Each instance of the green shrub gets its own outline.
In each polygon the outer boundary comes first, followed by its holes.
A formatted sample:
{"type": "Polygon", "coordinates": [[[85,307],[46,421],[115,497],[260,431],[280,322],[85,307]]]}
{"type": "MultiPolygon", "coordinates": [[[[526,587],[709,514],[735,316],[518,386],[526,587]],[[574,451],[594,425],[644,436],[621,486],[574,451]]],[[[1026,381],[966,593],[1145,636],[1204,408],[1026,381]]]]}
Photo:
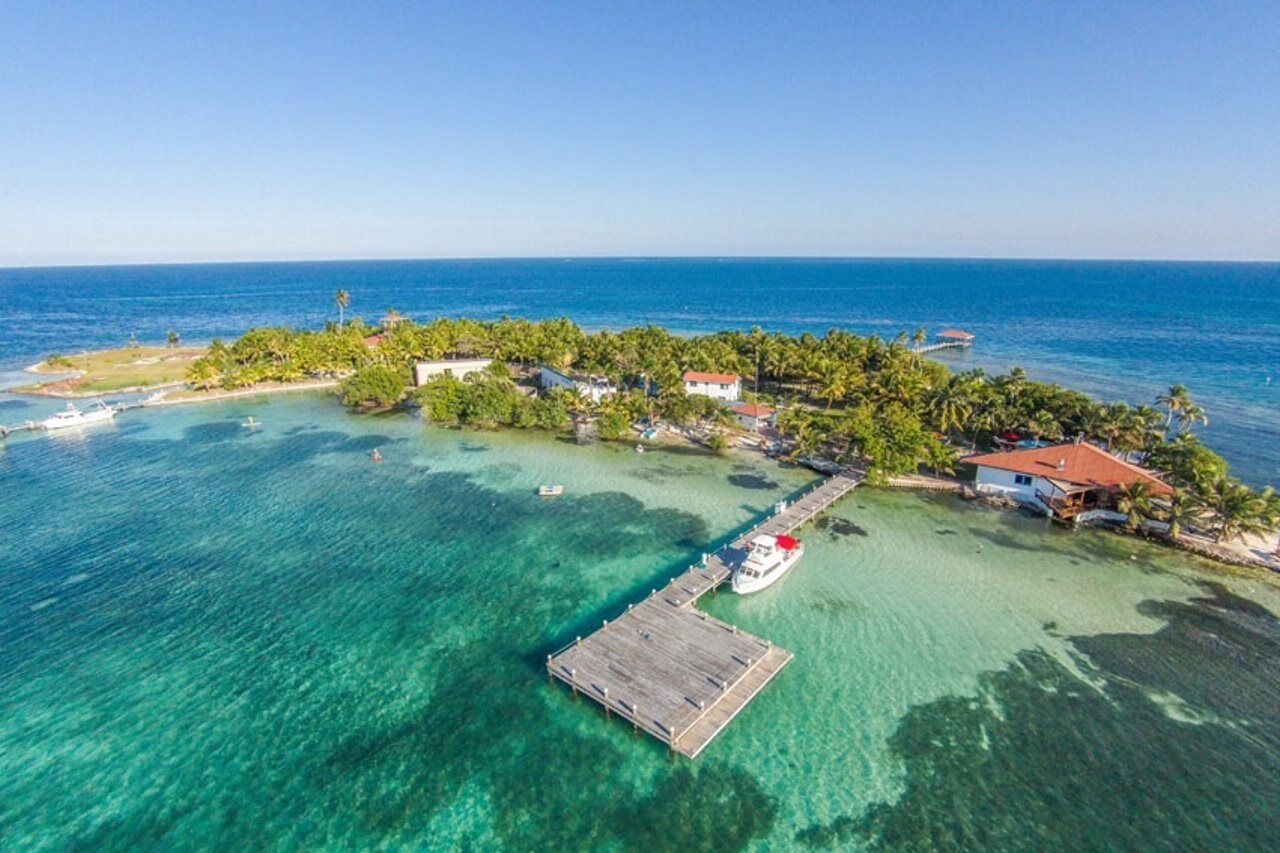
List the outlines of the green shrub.
{"type": "Polygon", "coordinates": [[[339,393],[343,403],[349,406],[366,408],[391,406],[404,398],[406,391],[406,379],[402,372],[383,364],[374,364],[361,369],[345,380],[340,387],[339,393]]]}

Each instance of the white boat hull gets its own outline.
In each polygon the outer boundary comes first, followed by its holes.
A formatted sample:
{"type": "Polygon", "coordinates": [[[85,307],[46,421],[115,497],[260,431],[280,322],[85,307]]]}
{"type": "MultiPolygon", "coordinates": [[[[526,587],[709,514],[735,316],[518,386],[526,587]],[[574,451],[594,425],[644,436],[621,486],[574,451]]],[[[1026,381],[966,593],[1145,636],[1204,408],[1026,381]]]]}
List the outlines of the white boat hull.
{"type": "Polygon", "coordinates": [[[79,427],[108,421],[114,418],[116,411],[107,408],[87,411],[80,411],[71,416],[54,416],[41,421],[40,425],[46,430],[58,430],[79,427]]]}
{"type": "Polygon", "coordinates": [[[802,544],[798,544],[780,563],[777,567],[760,577],[748,577],[743,574],[740,569],[735,571],[731,580],[731,586],[734,592],[740,594],[751,594],[767,589],[783,577],[799,560],[803,555],[804,549],[802,544]]]}

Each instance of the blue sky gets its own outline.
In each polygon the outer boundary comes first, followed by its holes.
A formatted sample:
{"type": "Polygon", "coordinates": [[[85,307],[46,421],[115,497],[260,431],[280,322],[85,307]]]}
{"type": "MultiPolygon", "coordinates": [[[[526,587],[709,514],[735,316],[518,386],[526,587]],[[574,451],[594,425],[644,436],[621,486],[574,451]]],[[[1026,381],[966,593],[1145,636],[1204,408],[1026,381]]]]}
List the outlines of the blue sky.
{"type": "Polygon", "coordinates": [[[1078,3],[943,4],[559,3],[514,4],[62,3],[6,0],[0,17],[0,265],[296,258],[618,255],[825,255],[1280,259],[1280,4],[1078,3]]]}

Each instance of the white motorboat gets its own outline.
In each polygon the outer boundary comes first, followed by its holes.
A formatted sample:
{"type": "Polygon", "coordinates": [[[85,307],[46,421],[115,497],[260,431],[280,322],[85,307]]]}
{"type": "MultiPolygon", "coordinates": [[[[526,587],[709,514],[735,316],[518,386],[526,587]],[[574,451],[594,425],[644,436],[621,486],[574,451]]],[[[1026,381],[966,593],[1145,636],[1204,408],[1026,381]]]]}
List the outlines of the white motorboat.
{"type": "Polygon", "coordinates": [[[733,591],[740,594],[748,594],[763,590],[775,583],[804,555],[803,544],[789,536],[759,535],[752,539],[746,557],[733,573],[731,583],[733,591]]]}
{"type": "Polygon", "coordinates": [[[564,489],[563,485],[557,484],[553,485],[541,485],[538,490],[538,495],[543,497],[554,496],[558,496],[562,494],[564,489]]]}
{"type": "Polygon", "coordinates": [[[40,426],[47,430],[55,430],[81,426],[108,421],[115,417],[116,410],[97,400],[94,407],[83,410],[79,409],[72,403],[68,403],[66,409],[40,422],[40,426]]]}

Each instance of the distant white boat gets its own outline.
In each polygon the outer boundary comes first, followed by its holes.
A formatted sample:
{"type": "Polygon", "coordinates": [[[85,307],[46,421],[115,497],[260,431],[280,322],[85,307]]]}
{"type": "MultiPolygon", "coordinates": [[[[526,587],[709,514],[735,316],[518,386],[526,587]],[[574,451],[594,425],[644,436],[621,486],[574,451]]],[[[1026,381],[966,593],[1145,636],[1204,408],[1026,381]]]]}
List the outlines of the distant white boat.
{"type": "Polygon", "coordinates": [[[564,489],[563,485],[555,484],[557,485],[543,485],[538,488],[538,496],[557,496],[562,494],[564,489]]]}
{"type": "Polygon", "coordinates": [[[80,411],[73,403],[68,403],[66,409],[38,423],[45,430],[55,430],[88,425],[108,421],[115,417],[116,410],[100,401],[95,401],[95,407],[80,411]]]}
{"type": "Polygon", "coordinates": [[[804,554],[803,544],[789,536],[760,535],[751,540],[750,548],[744,560],[733,573],[731,584],[734,592],[744,594],[758,592],[777,582],[804,554]]]}

